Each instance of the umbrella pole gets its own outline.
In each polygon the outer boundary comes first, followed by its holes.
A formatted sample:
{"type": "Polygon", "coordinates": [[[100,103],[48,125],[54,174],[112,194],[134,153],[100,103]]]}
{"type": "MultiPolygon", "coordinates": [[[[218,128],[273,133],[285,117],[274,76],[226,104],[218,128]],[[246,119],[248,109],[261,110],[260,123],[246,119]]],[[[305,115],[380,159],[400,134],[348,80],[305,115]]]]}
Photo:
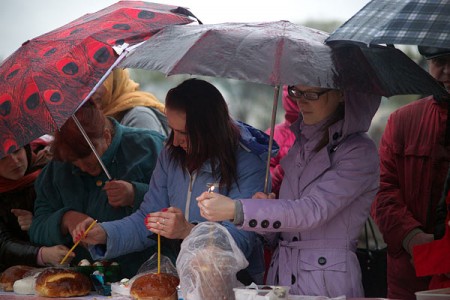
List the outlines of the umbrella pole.
{"type": "MultiPolygon", "coordinates": [[[[116,60],[107,71],[100,80],[94,87],[91,91],[85,98],[78,106],[75,111],[77,111],[92,95],[98,88],[106,79],[112,71],[118,64],[128,53],[127,44],[126,44],[124,49],[114,49],[120,52],[119,56],[116,60]]],[[[94,146],[81,125],[75,115],[72,115],[72,118],[92,150],[97,159],[106,175],[109,180],[112,180],[112,178],[102,161],[96,150],[94,146]]]]}
{"type": "Polygon", "coordinates": [[[106,175],[109,180],[112,180],[112,178],[102,161],[95,148],[90,139],[84,130],[82,126],[79,122],[75,115],[72,115],[72,118],[86,140],[94,154],[101,166],[106,175]]]}
{"type": "Polygon", "coordinates": [[[264,193],[267,194],[268,192],[268,185],[270,173],[270,164],[272,148],[273,144],[274,130],[276,120],[276,116],[279,96],[280,87],[279,85],[274,87],[274,98],[273,105],[271,122],[270,127],[270,132],[269,141],[267,162],[266,166],[266,170],[264,188],[264,193]]]}

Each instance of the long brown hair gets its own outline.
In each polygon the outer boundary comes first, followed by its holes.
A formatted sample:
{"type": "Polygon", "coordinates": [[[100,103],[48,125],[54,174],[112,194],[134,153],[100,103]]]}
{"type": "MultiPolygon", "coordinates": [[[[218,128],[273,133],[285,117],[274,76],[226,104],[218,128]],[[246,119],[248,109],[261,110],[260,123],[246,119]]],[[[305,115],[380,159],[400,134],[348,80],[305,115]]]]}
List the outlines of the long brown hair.
{"type": "Polygon", "coordinates": [[[169,136],[167,146],[170,152],[172,158],[176,160],[184,169],[193,170],[198,170],[208,159],[212,167],[213,176],[218,179],[220,177],[220,185],[225,187],[229,190],[233,182],[237,182],[237,162],[236,153],[239,143],[239,139],[240,135],[238,127],[229,115],[228,106],[218,89],[211,84],[203,80],[195,79],[189,79],[169,91],[166,97],[165,104],[169,109],[186,113],[186,131],[189,143],[187,152],[179,147],[173,146],[173,131],[169,136]]]}
{"type": "MultiPolygon", "coordinates": [[[[59,131],[55,132],[55,138],[52,146],[53,158],[56,160],[73,162],[74,160],[84,158],[93,153],[84,137],[72,118],[69,118],[59,131]]],[[[103,137],[105,126],[107,126],[107,119],[92,101],[87,101],[75,114],[75,115],[93,144],[96,145],[96,142],[103,137]]]]}

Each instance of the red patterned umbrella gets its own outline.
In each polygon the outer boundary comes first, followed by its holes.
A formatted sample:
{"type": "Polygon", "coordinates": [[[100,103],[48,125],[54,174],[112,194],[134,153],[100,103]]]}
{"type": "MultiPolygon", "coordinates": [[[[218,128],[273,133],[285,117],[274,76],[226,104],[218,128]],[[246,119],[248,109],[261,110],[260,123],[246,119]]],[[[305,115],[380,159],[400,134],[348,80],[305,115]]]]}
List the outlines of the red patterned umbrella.
{"type": "Polygon", "coordinates": [[[132,45],[146,40],[165,26],[171,24],[187,24],[192,22],[194,17],[186,8],[139,1],[121,1],[95,13],[85,15],[59,28],[26,42],[0,65],[0,158],[44,134],[49,133],[62,126],[67,119],[73,114],[89,93],[115,62],[118,57],[112,46],[126,44],[132,45]]]}

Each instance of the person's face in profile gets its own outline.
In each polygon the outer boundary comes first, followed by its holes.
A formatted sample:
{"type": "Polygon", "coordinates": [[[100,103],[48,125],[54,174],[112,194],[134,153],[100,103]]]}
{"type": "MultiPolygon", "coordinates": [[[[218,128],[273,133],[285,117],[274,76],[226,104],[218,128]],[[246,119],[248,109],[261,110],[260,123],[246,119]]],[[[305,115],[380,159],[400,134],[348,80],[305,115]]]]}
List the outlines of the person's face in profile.
{"type": "Polygon", "coordinates": [[[429,72],[431,76],[432,76],[438,81],[443,83],[445,88],[449,91],[450,91],[450,55],[443,55],[445,56],[441,56],[434,58],[428,60],[429,68],[429,72]]]}
{"type": "Polygon", "coordinates": [[[12,153],[0,159],[0,177],[12,180],[18,180],[24,176],[28,166],[28,160],[27,162],[26,152],[24,148],[20,148],[12,153]]]}
{"type": "Polygon", "coordinates": [[[188,152],[189,139],[186,130],[186,113],[178,110],[174,110],[166,107],[166,115],[169,126],[172,130],[173,134],[173,146],[177,147],[181,147],[184,151],[188,152]]]}
{"type": "Polygon", "coordinates": [[[328,117],[335,112],[339,104],[343,99],[340,92],[337,90],[327,89],[323,89],[316,87],[312,87],[298,85],[288,87],[288,97],[297,103],[299,110],[303,117],[303,121],[305,124],[312,125],[320,122],[328,117]]]}

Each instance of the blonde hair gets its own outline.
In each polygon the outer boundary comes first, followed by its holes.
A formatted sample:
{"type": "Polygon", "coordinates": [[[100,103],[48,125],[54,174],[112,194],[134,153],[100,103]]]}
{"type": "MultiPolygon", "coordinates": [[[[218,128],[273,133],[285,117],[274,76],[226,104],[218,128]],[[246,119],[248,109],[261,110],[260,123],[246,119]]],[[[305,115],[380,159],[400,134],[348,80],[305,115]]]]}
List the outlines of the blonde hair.
{"type": "Polygon", "coordinates": [[[139,90],[139,84],[134,81],[130,78],[128,70],[122,69],[114,69],[110,76],[104,81],[103,85],[99,90],[100,98],[98,102],[100,108],[106,116],[110,116],[120,120],[121,113],[137,106],[144,106],[154,108],[164,114],[164,104],[159,101],[153,94],[139,90]]]}

